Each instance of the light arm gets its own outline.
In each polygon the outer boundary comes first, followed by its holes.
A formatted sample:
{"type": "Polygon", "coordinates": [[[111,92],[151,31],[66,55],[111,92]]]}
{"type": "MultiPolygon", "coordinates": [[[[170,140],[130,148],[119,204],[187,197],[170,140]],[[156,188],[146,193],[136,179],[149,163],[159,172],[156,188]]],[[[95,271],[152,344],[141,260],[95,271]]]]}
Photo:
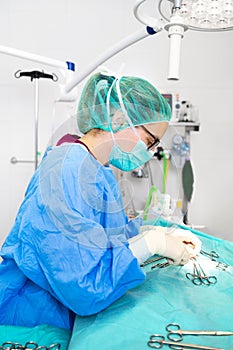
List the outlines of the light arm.
{"type": "Polygon", "coordinates": [[[121,51],[139,41],[149,36],[157,33],[157,31],[150,27],[147,27],[140,31],[130,35],[124,39],[122,40],[114,46],[110,48],[101,55],[82,72],[76,77],[67,84],[64,88],[64,93],[67,94],[99,66],[116,54],[121,51]]]}
{"type": "Polygon", "coordinates": [[[0,46],[0,53],[3,53],[8,55],[13,56],[20,58],[25,59],[39,63],[44,64],[58,68],[67,69],[68,69],[68,63],[66,62],[61,61],[42,56],[31,53],[24,51],[8,47],[2,46],[0,46]]]}

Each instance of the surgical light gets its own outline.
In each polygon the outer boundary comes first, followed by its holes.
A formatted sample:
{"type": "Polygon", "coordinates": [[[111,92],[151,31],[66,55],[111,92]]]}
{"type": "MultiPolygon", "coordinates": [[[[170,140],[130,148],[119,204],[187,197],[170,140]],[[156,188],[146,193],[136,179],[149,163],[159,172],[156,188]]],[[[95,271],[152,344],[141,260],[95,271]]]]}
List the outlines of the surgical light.
{"type": "MultiPolygon", "coordinates": [[[[182,18],[184,23],[189,29],[201,31],[208,31],[233,30],[233,0],[184,0],[180,1],[179,14],[182,18]]],[[[170,21],[171,15],[175,8],[173,1],[169,0],[162,0],[159,4],[159,11],[161,15],[166,21],[170,21]]]]}
{"type": "MultiPolygon", "coordinates": [[[[211,32],[233,30],[233,0],[160,0],[158,3],[158,11],[160,15],[160,19],[156,19],[168,33],[170,40],[169,68],[168,77],[169,80],[179,80],[179,75],[180,52],[181,46],[181,40],[184,36],[184,32],[188,29],[200,31],[207,31],[211,32]]],[[[142,4],[148,0],[137,0],[134,9],[134,16],[142,23],[149,26],[156,20],[146,15],[139,10],[142,4]]]]}

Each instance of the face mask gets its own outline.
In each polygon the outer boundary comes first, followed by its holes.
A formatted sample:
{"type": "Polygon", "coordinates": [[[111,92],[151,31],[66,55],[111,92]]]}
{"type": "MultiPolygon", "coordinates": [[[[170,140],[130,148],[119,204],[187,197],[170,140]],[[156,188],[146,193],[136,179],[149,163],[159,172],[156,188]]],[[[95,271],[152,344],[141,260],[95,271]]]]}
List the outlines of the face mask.
{"type": "Polygon", "coordinates": [[[135,169],[144,164],[148,161],[153,157],[153,152],[147,150],[147,148],[144,142],[140,140],[140,138],[131,120],[128,115],[123,102],[120,89],[120,79],[116,79],[109,90],[106,103],[108,112],[110,116],[109,98],[110,99],[111,90],[114,84],[116,84],[116,89],[119,100],[121,107],[122,112],[126,120],[132,129],[139,139],[139,140],[131,152],[127,152],[122,150],[116,143],[113,132],[112,130],[111,132],[114,144],[110,153],[109,158],[109,163],[121,170],[126,171],[130,171],[135,169]]]}
{"type": "Polygon", "coordinates": [[[110,153],[109,160],[109,164],[111,164],[121,170],[126,171],[130,171],[135,169],[142,165],[148,161],[153,157],[153,152],[147,150],[147,148],[144,142],[140,140],[139,140],[131,152],[127,152],[123,151],[115,142],[110,153]]]}

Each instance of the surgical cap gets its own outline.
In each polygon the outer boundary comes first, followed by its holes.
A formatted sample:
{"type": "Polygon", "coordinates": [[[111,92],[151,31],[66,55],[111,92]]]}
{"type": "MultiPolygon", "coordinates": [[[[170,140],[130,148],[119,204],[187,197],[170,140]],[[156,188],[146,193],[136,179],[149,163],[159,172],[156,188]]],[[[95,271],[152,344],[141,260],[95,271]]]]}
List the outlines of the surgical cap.
{"type": "Polygon", "coordinates": [[[107,74],[96,73],[87,81],[83,89],[78,106],[77,115],[78,126],[80,131],[85,134],[92,129],[99,129],[115,132],[127,128],[131,125],[137,126],[151,123],[164,122],[169,122],[171,115],[171,110],[169,105],[166,100],[151,83],[141,78],[132,76],[123,76],[119,79],[107,74]],[[114,113],[119,110],[122,111],[121,117],[113,126],[112,119],[114,113]],[[119,98],[119,90],[121,95],[119,98]],[[127,117],[123,116],[127,113],[127,117]]]}

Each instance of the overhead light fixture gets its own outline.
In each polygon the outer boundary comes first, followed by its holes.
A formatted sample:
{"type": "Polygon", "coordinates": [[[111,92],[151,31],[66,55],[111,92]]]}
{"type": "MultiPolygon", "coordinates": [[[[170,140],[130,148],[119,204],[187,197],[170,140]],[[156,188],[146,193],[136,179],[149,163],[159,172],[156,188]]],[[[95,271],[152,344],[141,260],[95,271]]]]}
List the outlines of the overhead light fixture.
{"type": "Polygon", "coordinates": [[[168,31],[168,35],[170,39],[170,46],[169,65],[168,80],[179,80],[179,67],[181,43],[184,33],[187,29],[211,32],[233,30],[233,0],[163,0],[157,1],[158,5],[158,10],[160,17],[156,19],[143,13],[138,9],[148,0],[136,0],[136,3],[134,7],[134,15],[143,25],[151,26],[151,23],[156,23],[157,27],[161,26],[168,31]]]}
{"type": "MultiPolygon", "coordinates": [[[[184,23],[188,28],[192,30],[205,31],[220,31],[225,30],[225,31],[233,29],[233,0],[184,0],[180,2],[179,9],[179,13],[182,18],[184,23]]],[[[169,0],[161,0],[158,7],[160,14],[166,21],[170,21],[171,15],[176,7],[175,1],[169,0]]]]}

